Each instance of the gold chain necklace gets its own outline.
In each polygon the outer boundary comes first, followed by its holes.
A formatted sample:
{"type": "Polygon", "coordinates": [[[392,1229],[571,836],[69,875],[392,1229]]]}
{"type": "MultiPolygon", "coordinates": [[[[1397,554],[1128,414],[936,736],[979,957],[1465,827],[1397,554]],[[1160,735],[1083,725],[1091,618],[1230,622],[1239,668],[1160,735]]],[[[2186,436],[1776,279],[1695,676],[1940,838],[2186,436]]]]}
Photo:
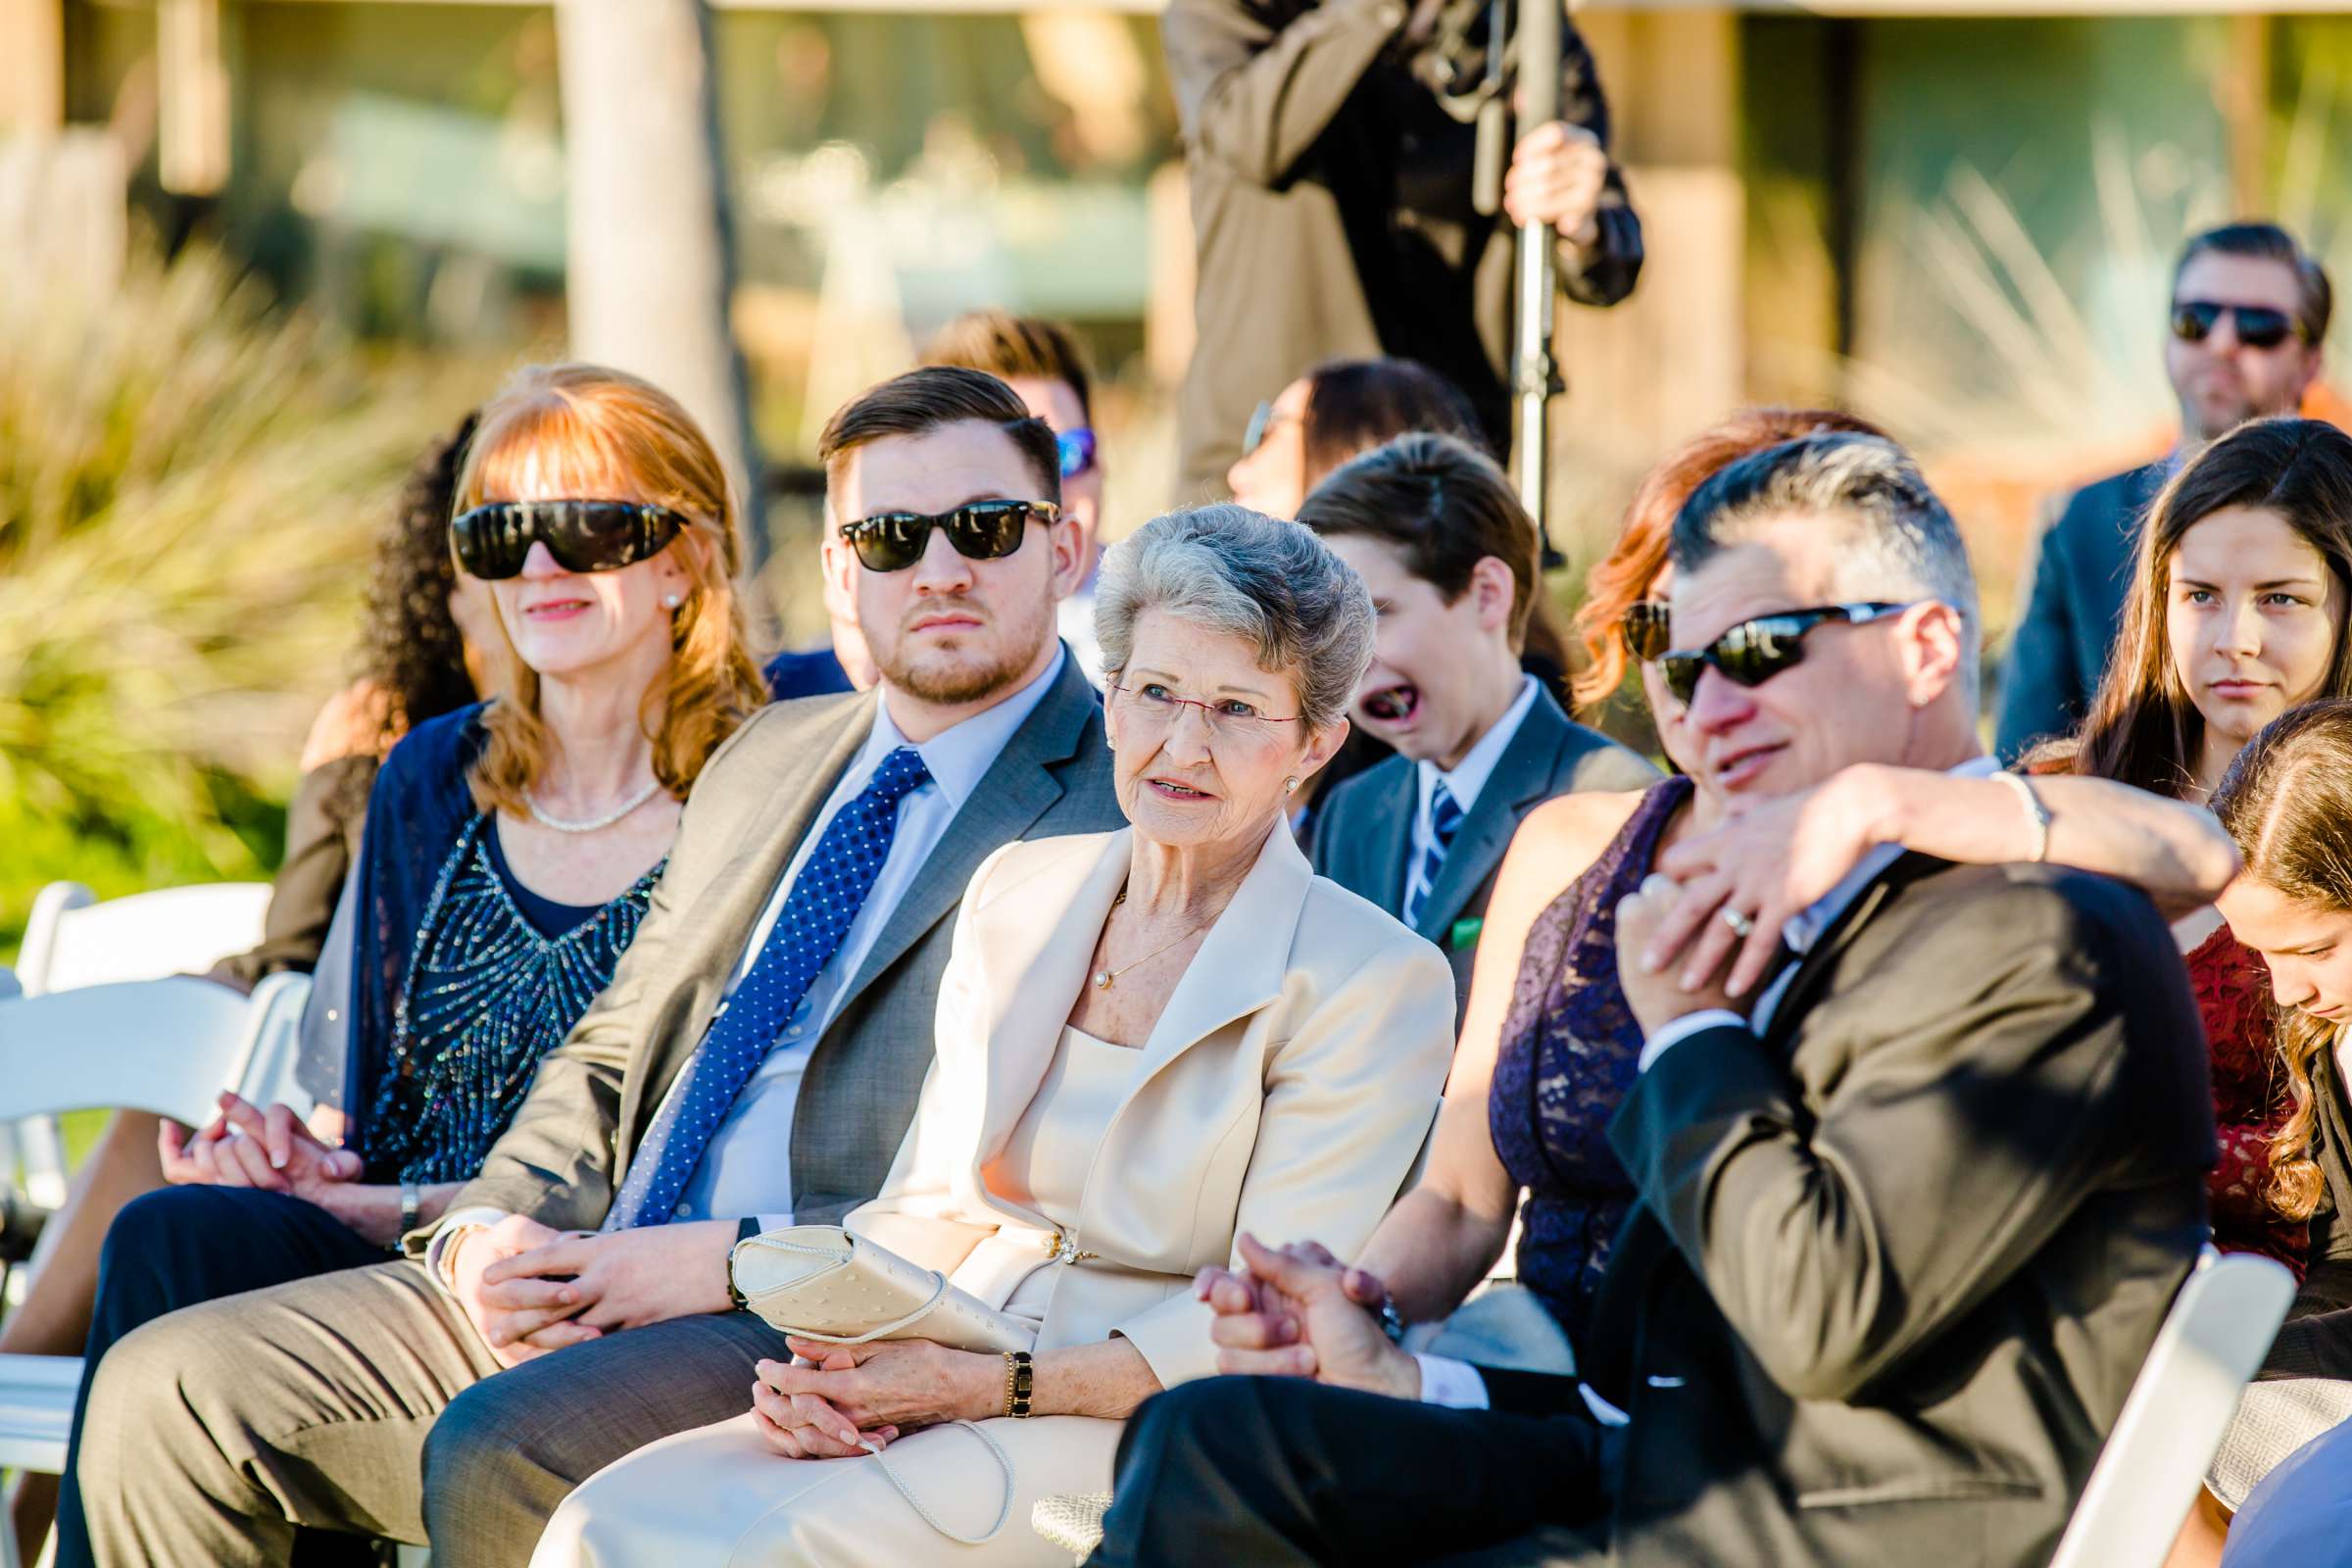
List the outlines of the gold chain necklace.
{"type": "MultiPolygon", "coordinates": [[[[1161,956],[1204,930],[1210,922],[1202,922],[1160,948],[1117,969],[1103,968],[1096,973],[1093,983],[1097,989],[1109,990],[1120,976],[1161,956]]],[[[1125,904],[1127,895],[1124,886],[1113,901],[1112,911],[1125,904]]]]}

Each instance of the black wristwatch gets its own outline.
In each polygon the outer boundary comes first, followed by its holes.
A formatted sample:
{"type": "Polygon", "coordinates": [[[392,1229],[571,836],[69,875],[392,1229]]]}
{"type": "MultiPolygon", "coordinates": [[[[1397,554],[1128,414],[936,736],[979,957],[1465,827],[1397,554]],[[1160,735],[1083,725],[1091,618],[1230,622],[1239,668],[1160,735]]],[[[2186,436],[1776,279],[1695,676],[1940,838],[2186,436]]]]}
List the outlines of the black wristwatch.
{"type": "Polygon", "coordinates": [[[726,1289],[732,1307],[737,1310],[749,1310],[750,1303],[735,1283],[733,1272],[734,1250],[761,1233],[761,1223],[757,1216],[747,1216],[739,1221],[737,1240],[728,1253],[726,1289]]]}
{"type": "Polygon", "coordinates": [[[421,1196],[418,1184],[415,1180],[403,1179],[400,1184],[400,1209],[395,1249],[399,1246],[398,1238],[404,1238],[417,1228],[420,1215],[421,1196]]]}

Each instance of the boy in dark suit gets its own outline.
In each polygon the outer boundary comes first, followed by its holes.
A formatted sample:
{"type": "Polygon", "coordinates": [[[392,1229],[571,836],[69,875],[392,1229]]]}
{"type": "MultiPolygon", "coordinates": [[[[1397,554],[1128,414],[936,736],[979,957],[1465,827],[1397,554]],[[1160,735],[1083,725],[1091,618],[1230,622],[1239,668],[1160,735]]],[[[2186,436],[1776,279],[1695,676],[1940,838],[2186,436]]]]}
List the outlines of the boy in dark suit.
{"type": "Polygon", "coordinates": [[[1410,433],[1355,460],[1330,475],[1301,505],[1299,517],[1364,577],[1379,614],[1377,650],[1349,716],[1397,754],[1337,786],[1315,814],[1307,854],[1319,872],[1392,912],[1446,952],[1457,976],[1457,1003],[1466,1000],[1479,928],[1500,862],[1520,820],[1544,801],[1575,790],[1642,790],[1658,776],[1639,756],[1571,719],[1536,679],[1522,672],[1519,655],[1539,585],[1535,529],[1496,465],[1454,438],[1410,433]]]}

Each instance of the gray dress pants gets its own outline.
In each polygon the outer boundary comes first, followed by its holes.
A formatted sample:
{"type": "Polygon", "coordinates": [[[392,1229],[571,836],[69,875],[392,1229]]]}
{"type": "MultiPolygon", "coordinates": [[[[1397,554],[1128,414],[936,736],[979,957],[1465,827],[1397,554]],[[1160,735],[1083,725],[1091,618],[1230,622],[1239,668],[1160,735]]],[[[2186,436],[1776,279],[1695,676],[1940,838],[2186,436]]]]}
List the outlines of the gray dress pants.
{"type": "Polygon", "coordinates": [[[567,1493],[600,1468],[646,1444],[748,1411],[757,1360],[790,1357],[782,1336],[747,1313],[702,1315],[618,1333],[501,1370],[459,1308],[416,1262],[399,1261],[309,1279],[171,1313],[124,1337],[104,1358],[92,1388],[81,1447],[81,1492],[96,1560],[109,1568],[257,1568],[288,1562],[298,1525],[430,1543],[436,1568],[525,1565],[544,1525],[567,1493]]]}

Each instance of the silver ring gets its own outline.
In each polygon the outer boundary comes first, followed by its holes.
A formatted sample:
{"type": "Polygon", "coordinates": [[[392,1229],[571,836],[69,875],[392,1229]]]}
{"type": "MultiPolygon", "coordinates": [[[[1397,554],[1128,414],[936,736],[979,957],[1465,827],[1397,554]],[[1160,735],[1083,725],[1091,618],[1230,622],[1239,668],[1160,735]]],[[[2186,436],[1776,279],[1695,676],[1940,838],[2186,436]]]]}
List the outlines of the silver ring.
{"type": "Polygon", "coordinates": [[[1720,918],[1741,940],[1748,938],[1754,929],[1754,921],[1750,916],[1727,906],[1720,910],[1720,918]]]}

